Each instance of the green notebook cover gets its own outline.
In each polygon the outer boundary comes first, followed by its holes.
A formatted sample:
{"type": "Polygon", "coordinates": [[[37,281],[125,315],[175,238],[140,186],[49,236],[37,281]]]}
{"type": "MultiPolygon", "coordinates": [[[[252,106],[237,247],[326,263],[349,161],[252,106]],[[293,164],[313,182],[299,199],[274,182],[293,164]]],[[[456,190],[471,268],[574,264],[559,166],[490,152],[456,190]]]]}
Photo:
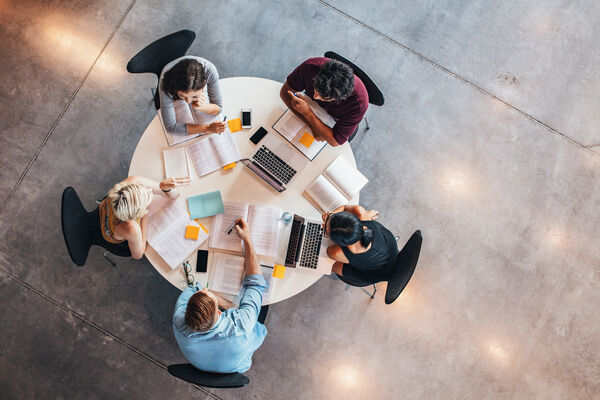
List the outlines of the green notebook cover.
{"type": "Polygon", "coordinates": [[[206,193],[194,196],[188,197],[188,206],[191,218],[194,219],[202,218],[224,213],[224,207],[220,191],[214,191],[212,192],[206,193]]]}

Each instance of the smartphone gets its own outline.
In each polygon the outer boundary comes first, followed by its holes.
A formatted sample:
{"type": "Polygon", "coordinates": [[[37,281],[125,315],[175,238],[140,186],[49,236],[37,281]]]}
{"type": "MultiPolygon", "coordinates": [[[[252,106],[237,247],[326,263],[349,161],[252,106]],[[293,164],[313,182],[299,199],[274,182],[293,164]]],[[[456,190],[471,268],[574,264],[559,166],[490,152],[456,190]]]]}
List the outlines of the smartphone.
{"type": "Polygon", "coordinates": [[[251,128],[251,109],[242,109],[242,128],[251,128]]]}
{"type": "Polygon", "coordinates": [[[259,143],[262,139],[268,132],[264,127],[260,127],[250,138],[250,141],[255,144],[255,145],[259,143]]]}
{"type": "Polygon", "coordinates": [[[206,250],[198,250],[197,255],[196,273],[197,272],[207,272],[208,251],[206,250]]]}

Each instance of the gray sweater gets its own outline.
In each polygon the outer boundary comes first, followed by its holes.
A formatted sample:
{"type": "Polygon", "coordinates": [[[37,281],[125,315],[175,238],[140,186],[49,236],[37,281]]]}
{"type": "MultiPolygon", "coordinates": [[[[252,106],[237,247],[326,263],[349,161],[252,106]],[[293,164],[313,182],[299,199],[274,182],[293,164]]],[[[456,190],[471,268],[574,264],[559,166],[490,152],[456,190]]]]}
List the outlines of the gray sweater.
{"type": "MultiPolygon", "coordinates": [[[[176,64],[180,61],[186,59],[194,59],[201,63],[205,71],[207,79],[206,92],[210,103],[215,104],[222,108],[222,101],[219,83],[219,76],[216,67],[209,61],[203,58],[194,56],[184,56],[172,61],[164,67],[159,80],[158,91],[159,89],[160,111],[167,132],[177,135],[187,135],[187,126],[185,123],[177,122],[173,101],[173,97],[162,90],[162,85],[163,75],[168,71],[176,64]]],[[[201,113],[199,110],[195,112],[201,113]]]]}

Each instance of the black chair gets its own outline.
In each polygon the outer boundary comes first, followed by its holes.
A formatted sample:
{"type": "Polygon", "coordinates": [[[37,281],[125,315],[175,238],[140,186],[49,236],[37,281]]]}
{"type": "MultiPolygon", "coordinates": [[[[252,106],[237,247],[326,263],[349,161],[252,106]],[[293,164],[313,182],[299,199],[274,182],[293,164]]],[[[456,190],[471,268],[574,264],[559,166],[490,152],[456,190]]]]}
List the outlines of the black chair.
{"type": "Polygon", "coordinates": [[[63,234],[67,249],[71,258],[76,265],[83,266],[86,262],[90,247],[93,245],[97,245],[105,249],[104,256],[113,266],[117,265],[108,257],[108,252],[124,257],[130,257],[131,255],[127,242],[116,244],[110,243],[105,241],[101,234],[98,206],[91,213],[86,210],[75,190],[71,187],[67,187],[63,192],[62,196],[61,215],[61,221],[63,234]]]}
{"type": "MultiPolygon", "coordinates": [[[[369,96],[369,103],[378,106],[382,106],[384,103],[384,97],[381,91],[369,76],[359,67],[344,57],[332,51],[327,51],[324,55],[324,57],[340,61],[351,67],[355,75],[359,77],[364,84],[369,96]]],[[[350,136],[349,141],[351,141],[356,135],[358,131],[358,126],[354,133],[350,136]]],[[[367,130],[370,129],[366,115],[364,118],[367,130]]]]}
{"type": "Polygon", "coordinates": [[[207,372],[199,370],[189,363],[187,364],[177,364],[168,366],[167,370],[172,375],[178,378],[204,387],[215,388],[237,388],[246,386],[250,380],[247,376],[241,373],[232,373],[226,374],[207,372]]]}
{"type": "MultiPolygon", "coordinates": [[[[187,51],[195,39],[196,33],[190,30],[181,30],[159,39],[150,44],[136,54],[128,63],[126,68],[129,73],[154,73],[157,77],[157,82],[165,65],[174,60],[185,55],[187,51]]],[[[154,102],[157,110],[161,107],[157,89],[154,94],[154,102]]]]}
{"type": "Polygon", "coordinates": [[[388,283],[385,295],[385,303],[389,304],[393,303],[405,288],[412,276],[416,267],[419,258],[422,241],[422,235],[420,230],[416,230],[399,253],[392,269],[386,279],[377,279],[370,281],[355,281],[338,275],[339,279],[350,286],[359,287],[373,299],[377,290],[376,282],[388,281],[388,283]],[[373,285],[374,290],[372,294],[364,289],[364,287],[373,285]]]}

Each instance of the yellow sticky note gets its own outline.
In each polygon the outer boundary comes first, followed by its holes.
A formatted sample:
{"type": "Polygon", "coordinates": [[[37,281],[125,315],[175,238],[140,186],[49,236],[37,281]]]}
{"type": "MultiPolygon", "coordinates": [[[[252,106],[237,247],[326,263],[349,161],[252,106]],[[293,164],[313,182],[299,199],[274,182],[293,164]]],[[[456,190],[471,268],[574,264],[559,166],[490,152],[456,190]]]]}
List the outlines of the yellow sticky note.
{"type": "Polygon", "coordinates": [[[304,132],[299,142],[308,148],[311,146],[315,139],[310,133],[306,132],[304,132]]]}
{"type": "Polygon", "coordinates": [[[201,229],[197,226],[192,225],[188,225],[186,228],[185,237],[186,238],[194,240],[197,240],[199,235],[199,230],[201,229]]]}
{"type": "Polygon", "coordinates": [[[272,277],[282,279],[284,278],[285,271],[285,267],[282,265],[275,264],[274,267],[272,277]]]}
{"type": "Polygon", "coordinates": [[[228,164],[223,167],[224,171],[225,170],[233,169],[236,165],[236,162],[235,162],[228,164]]]}
{"type": "Polygon", "coordinates": [[[227,121],[228,127],[229,125],[230,132],[234,133],[235,132],[242,130],[242,126],[240,117],[235,119],[232,119],[227,121]]]}

